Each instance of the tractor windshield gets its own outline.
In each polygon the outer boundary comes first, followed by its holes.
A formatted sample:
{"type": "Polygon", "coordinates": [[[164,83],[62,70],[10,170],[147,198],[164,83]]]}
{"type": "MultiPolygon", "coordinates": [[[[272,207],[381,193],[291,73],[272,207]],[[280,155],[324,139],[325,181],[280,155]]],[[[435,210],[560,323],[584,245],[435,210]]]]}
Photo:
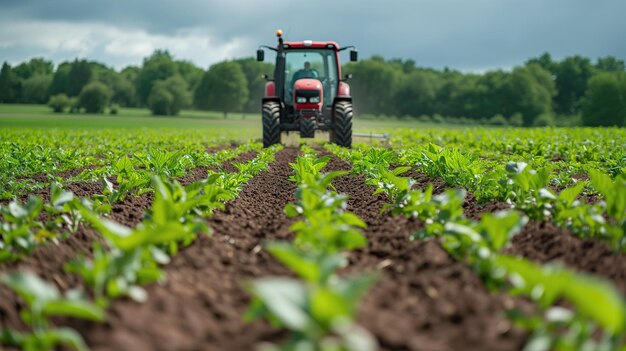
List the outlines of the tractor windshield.
{"type": "Polygon", "coordinates": [[[337,66],[335,50],[329,49],[293,49],[286,51],[285,78],[285,94],[284,101],[290,104],[292,103],[293,87],[296,80],[304,78],[312,78],[320,80],[322,84],[324,92],[324,105],[331,105],[337,91],[337,66]]]}

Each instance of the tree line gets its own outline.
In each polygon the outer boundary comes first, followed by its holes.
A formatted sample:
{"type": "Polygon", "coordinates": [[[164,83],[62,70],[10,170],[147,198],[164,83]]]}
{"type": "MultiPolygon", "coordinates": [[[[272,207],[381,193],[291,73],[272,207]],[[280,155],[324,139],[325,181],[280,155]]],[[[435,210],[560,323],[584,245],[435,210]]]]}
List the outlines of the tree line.
{"type": "Polygon", "coordinates": [[[130,66],[118,71],[97,62],[80,59],[61,63],[55,70],[52,62],[41,58],[35,58],[12,67],[6,61],[0,70],[0,103],[25,103],[42,104],[47,103],[57,112],[68,110],[75,112],[103,113],[108,107],[114,114],[119,107],[148,107],[155,115],[176,115],[184,108],[196,108],[223,112],[226,118],[227,113],[236,111],[251,112],[258,112],[265,82],[261,74],[273,73],[273,66],[247,58],[217,63],[205,71],[188,61],[174,59],[168,51],[158,50],[151,55],[145,58],[141,66],[130,66]]]}
{"type": "MultiPolygon", "coordinates": [[[[485,123],[520,126],[563,125],[626,125],[626,70],[624,61],[610,56],[593,60],[579,56],[571,56],[558,61],[546,53],[510,70],[493,70],[482,73],[469,73],[448,69],[438,70],[417,66],[414,60],[386,59],[380,56],[344,65],[343,73],[351,73],[354,77],[350,82],[358,114],[389,115],[433,121],[453,120],[462,123],[485,123]]],[[[226,118],[228,112],[258,112],[265,82],[261,74],[272,74],[274,66],[248,58],[220,62],[204,70],[187,61],[174,59],[168,51],[158,50],[143,60],[142,66],[130,66],[118,71],[97,62],[80,59],[61,63],[56,69],[51,61],[37,57],[12,67],[5,61],[0,71],[0,103],[47,103],[56,111],[84,111],[94,113],[103,112],[107,107],[113,114],[120,107],[148,107],[157,115],[177,115],[182,108],[193,108],[223,112],[226,118]]]]}
{"type": "Polygon", "coordinates": [[[448,117],[455,117],[457,121],[515,125],[519,126],[568,125],[626,125],[626,73],[624,61],[611,56],[599,59],[595,62],[580,56],[567,57],[559,61],[553,59],[547,52],[509,71],[494,70],[483,73],[468,73],[447,69],[439,70],[417,67],[413,60],[385,59],[376,55],[368,60],[345,65],[343,73],[352,73],[354,77],[350,82],[355,100],[355,107],[359,112],[377,115],[395,115],[428,119],[448,117]]]}

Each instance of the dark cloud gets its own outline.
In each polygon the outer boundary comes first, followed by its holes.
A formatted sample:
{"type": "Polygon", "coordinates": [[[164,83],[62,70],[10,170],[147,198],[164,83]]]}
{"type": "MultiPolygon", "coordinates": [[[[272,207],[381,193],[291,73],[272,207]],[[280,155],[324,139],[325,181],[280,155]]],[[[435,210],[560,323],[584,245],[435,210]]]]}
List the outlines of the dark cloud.
{"type": "MultiPolygon", "coordinates": [[[[593,58],[609,55],[626,58],[626,43],[623,39],[626,23],[622,18],[626,10],[626,3],[622,0],[473,0],[461,0],[333,1],[328,0],[304,1],[271,0],[261,1],[217,1],[185,0],[161,2],[142,0],[125,1],[49,0],[3,0],[0,4],[0,21],[31,21],[69,23],[115,27],[124,30],[142,30],[153,36],[184,38],[191,29],[196,36],[206,35],[217,50],[237,40],[242,44],[231,52],[241,55],[251,55],[259,44],[273,44],[273,30],[283,28],[288,39],[296,40],[307,39],[333,40],[345,45],[356,44],[364,58],[373,54],[413,59],[420,65],[440,68],[446,66],[466,70],[479,70],[502,67],[507,68],[547,51],[559,58],[569,55],[579,54],[593,58]]],[[[0,41],[0,59],[22,55],[22,60],[28,58],[28,47],[35,45],[27,42],[4,48],[0,41]]],[[[101,48],[93,48],[94,59],[122,64],[125,58],[115,57],[101,48]]],[[[217,55],[207,51],[207,56],[217,55]]]]}

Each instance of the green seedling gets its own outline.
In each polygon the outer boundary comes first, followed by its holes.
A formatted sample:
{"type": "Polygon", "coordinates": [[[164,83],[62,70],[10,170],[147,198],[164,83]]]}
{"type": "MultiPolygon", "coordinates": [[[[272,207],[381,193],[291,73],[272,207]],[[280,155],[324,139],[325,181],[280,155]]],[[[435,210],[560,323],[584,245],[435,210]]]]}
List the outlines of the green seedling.
{"type": "Polygon", "coordinates": [[[0,275],[0,282],[8,287],[21,297],[26,304],[28,309],[22,311],[21,316],[24,322],[33,329],[28,333],[5,329],[0,331],[0,343],[19,347],[28,351],[40,351],[53,350],[62,345],[81,351],[88,349],[81,336],[72,329],[64,328],[54,328],[50,326],[49,318],[56,316],[69,317],[92,321],[104,321],[106,313],[99,307],[94,305],[79,297],[69,293],[62,297],[55,286],[42,280],[33,273],[15,273],[0,275]]]}

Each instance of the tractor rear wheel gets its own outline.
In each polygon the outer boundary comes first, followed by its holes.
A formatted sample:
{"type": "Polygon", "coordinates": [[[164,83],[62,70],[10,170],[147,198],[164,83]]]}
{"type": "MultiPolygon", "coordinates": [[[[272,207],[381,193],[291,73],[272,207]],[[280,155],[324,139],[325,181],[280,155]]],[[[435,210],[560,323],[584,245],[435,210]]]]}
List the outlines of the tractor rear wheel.
{"type": "Polygon", "coordinates": [[[353,110],[351,102],[342,101],[336,103],[334,109],[334,123],[330,135],[330,141],[335,144],[345,147],[350,148],[352,143],[352,124],[353,110]]]}
{"type": "Polygon", "coordinates": [[[263,104],[262,113],[263,137],[263,146],[268,147],[275,144],[279,144],[281,136],[280,125],[280,105],[275,102],[267,102],[263,104]]]}
{"type": "Polygon", "coordinates": [[[301,117],[300,120],[300,137],[303,138],[313,138],[315,134],[315,123],[314,118],[309,118],[301,117]]]}

